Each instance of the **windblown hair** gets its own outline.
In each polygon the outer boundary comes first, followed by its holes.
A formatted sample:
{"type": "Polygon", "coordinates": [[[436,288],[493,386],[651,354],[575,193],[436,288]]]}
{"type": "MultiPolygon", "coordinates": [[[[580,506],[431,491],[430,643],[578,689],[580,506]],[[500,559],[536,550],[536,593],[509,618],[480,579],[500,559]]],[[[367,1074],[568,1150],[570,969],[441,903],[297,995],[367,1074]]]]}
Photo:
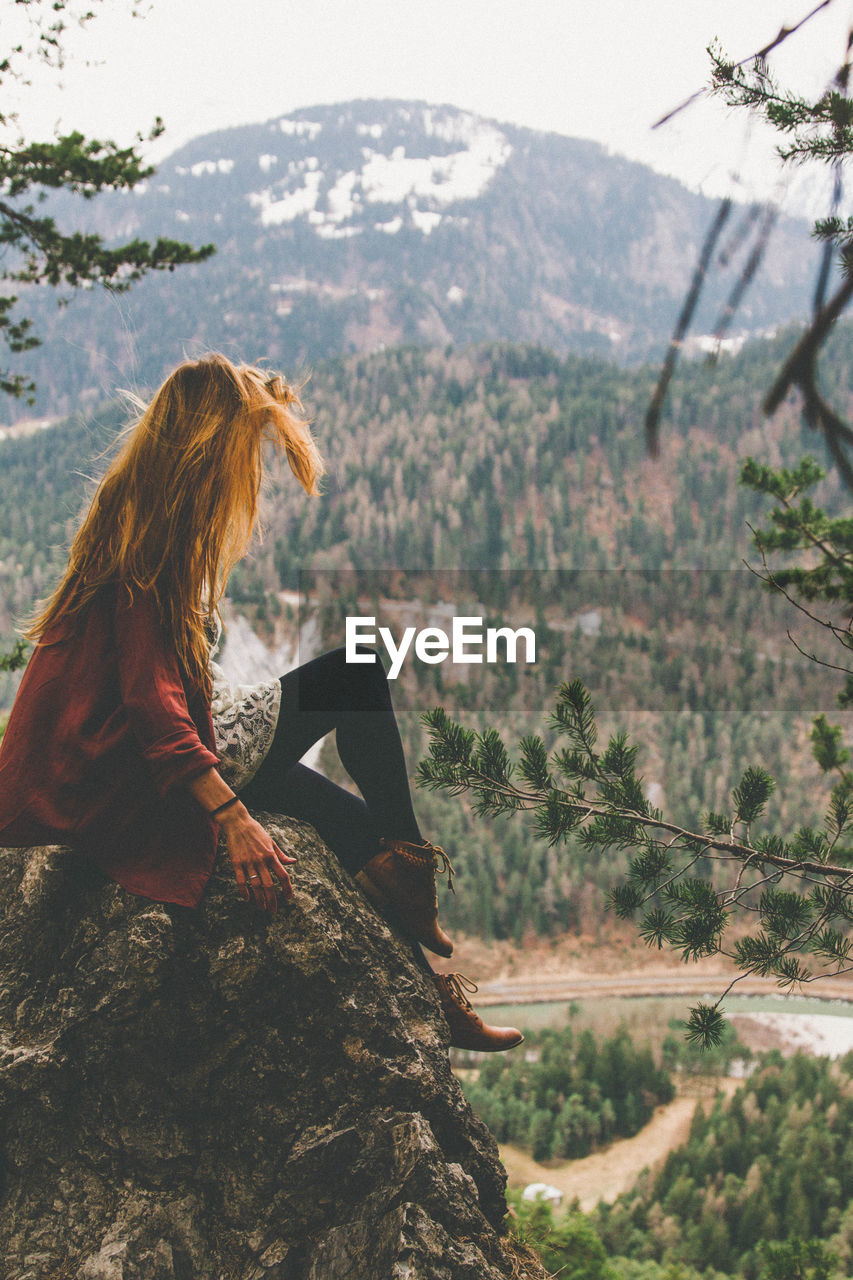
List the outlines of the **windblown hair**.
{"type": "Polygon", "coordinates": [[[212,622],[231,570],[247,549],[258,521],[263,444],[269,442],[285,457],[307,494],[316,496],[324,468],[296,391],[280,376],[249,365],[237,365],[216,353],[182,364],[168,377],[147,406],[136,401],[141,416],[126,428],[124,444],[107,469],[72,544],[69,564],[56,590],[24,633],[35,642],[57,622],[77,619],[100,589],[114,582],[129,591],[153,591],[165,629],[172,638],[181,667],[196,688],[206,684],[209,652],[207,624],[212,622]]]}

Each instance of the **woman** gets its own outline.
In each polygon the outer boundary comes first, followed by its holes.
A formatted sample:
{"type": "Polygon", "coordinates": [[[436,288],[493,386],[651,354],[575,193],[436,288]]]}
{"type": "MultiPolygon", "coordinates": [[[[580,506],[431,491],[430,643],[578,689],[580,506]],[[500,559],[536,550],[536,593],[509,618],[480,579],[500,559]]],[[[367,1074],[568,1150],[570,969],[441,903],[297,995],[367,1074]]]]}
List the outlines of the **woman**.
{"type": "MultiPolygon", "coordinates": [[[[158,901],[195,907],[211,873],[221,826],[241,895],[269,913],[293,893],[288,858],[251,814],[249,806],[260,806],[309,820],[365,889],[411,937],[441,955],[450,956],[453,944],[437,923],[436,869],[449,867],[444,853],[422,838],[412,807],[401,743],[381,663],[346,665],[343,649],[327,654],[274,682],[232,692],[211,660],[210,648],[228,575],[248,546],[257,522],[264,442],[283,452],[307,494],[316,495],[323,466],[295,393],[281,377],[213,355],[179,366],[140,413],[101,482],[74,541],[65,575],[26,633],[37,645],[24,674],[0,749],[0,846],[61,843],[77,846],[125,889],[158,901]],[[343,763],[363,794],[360,800],[297,762],[309,746],[334,728],[343,763]]],[[[508,1048],[522,1040],[515,1028],[487,1028],[469,1004],[459,975],[442,976],[431,972],[456,1045],[489,1050],[508,1048]]]]}

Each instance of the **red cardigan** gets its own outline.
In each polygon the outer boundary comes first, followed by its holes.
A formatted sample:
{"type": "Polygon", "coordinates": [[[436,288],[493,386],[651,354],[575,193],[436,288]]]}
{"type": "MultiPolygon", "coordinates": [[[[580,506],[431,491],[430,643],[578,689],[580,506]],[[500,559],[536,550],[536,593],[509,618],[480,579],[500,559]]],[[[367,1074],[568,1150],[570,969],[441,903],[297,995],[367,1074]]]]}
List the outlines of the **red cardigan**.
{"type": "Polygon", "coordinates": [[[217,763],[209,700],[184,684],[174,649],[164,632],[152,594],[135,590],[132,604],[126,591],[112,584],[97,595],[76,628],[61,622],[38,644],[25,670],[0,748],[0,848],[62,843],[78,847],[128,891],[160,901],[196,906],[214,864],[218,828],[183,784],[217,763]]]}

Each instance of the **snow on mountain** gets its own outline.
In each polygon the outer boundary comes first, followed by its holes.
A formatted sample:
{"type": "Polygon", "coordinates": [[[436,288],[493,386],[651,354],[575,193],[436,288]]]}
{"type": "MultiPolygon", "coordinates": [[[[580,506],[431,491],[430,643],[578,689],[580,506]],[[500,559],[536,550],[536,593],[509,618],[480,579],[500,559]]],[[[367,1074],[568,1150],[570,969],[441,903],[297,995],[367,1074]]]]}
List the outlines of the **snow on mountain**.
{"type": "MultiPolygon", "coordinates": [[[[359,144],[351,149],[348,168],[319,158],[328,139],[335,151],[342,119],[324,122],[283,117],[266,125],[267,147],[257,155],[257,169],[272,181],[243,195],[261,226],[269,229],[302,220],[321,238],[355,235],[372,228],[394,235],[404,224],[427,236],[444,220],[451,205],[479,200],[514,152],[506,133],[498,126],[467,112],[444,108],[398,106],[394,128],[386,122],[356,122],[354,132],[359,144]],[[393,218],[377,218],[370,206],[401,206],[393,218]],[[294,156],[294,146],[306,148],[305,154],[294,156]],[[407,134],[407,141],[399,142],[401,130],[407,134]],[[423,139],[435,143],[424,150],[423,139]]],[[[236,163],[232,157],[222,156],[173,165],[174,176],[206,180],[231,174],[236,163]]],[[[146,181],[136,187],[136,195],[145,196],[151,188],[146,181]]]]}
{"type": "MultiPolygon", "coordinates": [[[[324,174],[311,166],[311,160],[316,167],[316,157],[307,162],[308,172],[299,175],[301,179],[301,185],[292,190],[282,193],[282,188],[287,179],[273,187],[257,193],[250,193],[247,197],[249,201],[260,209],[260,221],[265,226],[272,226],[291,221],[302,215],[307,215],[314,212],[324,174]]],[[[301,165],[289,166],[298,171],[301,165]]]]}
{"type": "Polygon", "coordinates": [[[497,170],[507,161],[512,149],[504,135],[494,128],[483,126],[469,138],[468,146],[449,155],[407,158],[404,146],[396,146],[390,157],[364,148],[365,163],[360,174],[361,184],[368,200],[376,202],[398,202],[412,195],[446,205],[459,200],[474,200],[483,193],[497,170]]]}
{"type": "Polygon", "coordinates": [[[320,133],[323,127],[322,123],[299,120],[295,121],[286,117],[279,120],[278,125],[281,132],[289,136],[306,136],[312,140],[320,133]]]}
{"type": "MultiPolygon", "coordinates": [[[[373,221],[368,205],[403,205],[408,224],[427,236],[442,222],[443,210],[456,203],[476,200],[485,192],[498,170],[505,165],[513,150],[502,129],[469,113],[422,107],[420,121],[412,122],[412,109],[402,109],[410,126],[415,122],[423,135],[451,148],[424,155],[410,154],[405,143],[397,143],[388,150],[376,145],[361,145],[358,168],[342,170],[322,165],[316,153],[289,160],[283,173],[268,185],[245,196],[265,228],[303,219],[323,239],[359,234],[370,227],[393,234],[404,224],[402,214],[390,220],[373,221]]],[[[323,123],[283,118],[270,126],[287,137],[322,143],[323,123]]],[[[358,122],[357,135],[379,145],[389,132],[385,124],[358,122]]],[[[266,151],[258,157],[258,167],[265,173],[277,172],[281,156],[266,151]]],[[[175,172],[200,176],[216,171],[213,162],[203,161],[175,172]]],[[[228,172],[223,166],[234,162],[219,160],[220,172],[228,172]]]]}
{"type": "Polygon", "coordinates": [[[195,163],[189,169],[176,165],[175,172],[182,176],[189,173],[196,177],[207,174],[227,174],[231,172],[234,166],[234,160],[223,158],[216,161],[206,160],[195,163]]]}

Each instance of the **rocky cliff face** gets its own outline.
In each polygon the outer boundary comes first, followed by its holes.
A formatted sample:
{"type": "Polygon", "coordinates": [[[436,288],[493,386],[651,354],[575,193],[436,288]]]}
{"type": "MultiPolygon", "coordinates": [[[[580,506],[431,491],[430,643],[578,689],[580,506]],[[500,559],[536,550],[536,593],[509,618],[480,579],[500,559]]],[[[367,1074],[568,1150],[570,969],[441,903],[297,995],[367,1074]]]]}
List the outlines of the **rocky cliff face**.
{"type": "Polygon", "coordinates": [[[161,906],[126,894],[65,849],[7,850],[0,855],[0,1271],[6,1280],[450,1280],[487,1280],[544,1274],[503,1239],[504,1175],[492,1136],[472,1114],[448,1066],[446,1028],[431,985],[405,946],[375,914],[309,827],[264,818],[282,847],[298,853],[295,899],[270,919],[237,897],[226,859],[222,859],[198,912],[161,906]]]}

